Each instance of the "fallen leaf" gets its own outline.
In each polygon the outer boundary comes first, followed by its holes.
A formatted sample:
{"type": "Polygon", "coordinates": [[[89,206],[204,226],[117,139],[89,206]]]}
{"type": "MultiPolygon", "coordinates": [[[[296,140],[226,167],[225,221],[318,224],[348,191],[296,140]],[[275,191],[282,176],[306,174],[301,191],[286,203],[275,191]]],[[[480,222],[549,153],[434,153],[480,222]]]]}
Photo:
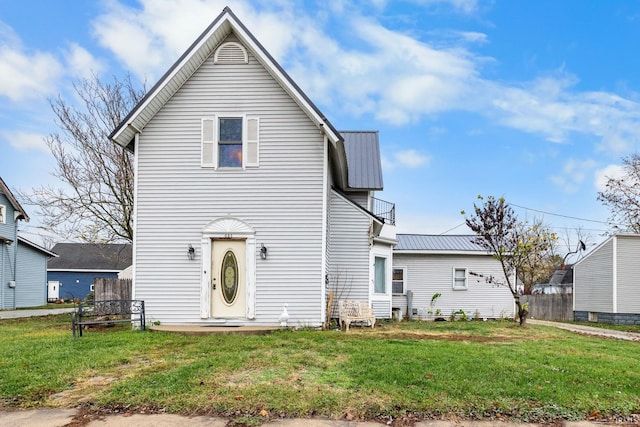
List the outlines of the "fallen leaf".
{"type": "Polygon", "coordinates": [[[262,409],[259,413],[261,416],[266,417],[268,416],[268,412],[266,410],[262,409]]]}
{"type": "Polygon", "coordinates": [[[242,400],[244,397],[244,395],[237,395],[234,397],[238,400],[242,400]]]}

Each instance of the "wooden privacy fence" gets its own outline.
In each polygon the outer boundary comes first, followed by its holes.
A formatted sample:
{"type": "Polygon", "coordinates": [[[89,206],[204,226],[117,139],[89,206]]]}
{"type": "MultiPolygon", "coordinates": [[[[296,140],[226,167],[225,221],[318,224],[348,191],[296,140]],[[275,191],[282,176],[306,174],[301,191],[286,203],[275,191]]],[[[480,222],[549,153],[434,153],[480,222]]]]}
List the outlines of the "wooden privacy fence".
{"type": "Polygon", "coordinates": [[[94,297],[95,301],[114,300],[132,300],[132,279],[94,278],[94,297]]]}
{"type": "Polygon", "coordinates": [[[534,295],[521,295],[520,299],[522,303],[529,302],[529,317],[533,319],[545,320],[568,321],[573,321],[573,294],[536,294],[534,295]]]}

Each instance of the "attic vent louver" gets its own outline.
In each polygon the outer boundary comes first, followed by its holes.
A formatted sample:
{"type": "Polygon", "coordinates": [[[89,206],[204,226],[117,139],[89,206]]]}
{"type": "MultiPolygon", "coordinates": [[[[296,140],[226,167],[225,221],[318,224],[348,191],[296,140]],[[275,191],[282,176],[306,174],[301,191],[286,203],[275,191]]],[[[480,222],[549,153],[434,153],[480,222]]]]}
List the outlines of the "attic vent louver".
{"type": "Polygon", "coordinates": [[[226,42],[219,47],[216,51],[214,57],[214,64],[231,64],[248,63],[248,56],[246,51],[244,47],[238,43],[234,42],[226,42]]]}

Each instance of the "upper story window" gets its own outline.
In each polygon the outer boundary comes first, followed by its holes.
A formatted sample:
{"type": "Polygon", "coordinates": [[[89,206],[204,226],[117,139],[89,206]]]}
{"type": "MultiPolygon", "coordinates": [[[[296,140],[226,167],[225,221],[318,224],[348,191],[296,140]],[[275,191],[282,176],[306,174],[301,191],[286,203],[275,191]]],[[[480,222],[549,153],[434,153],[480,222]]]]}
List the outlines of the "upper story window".
{"type": "Polygon", "coordinates": [[[218,151],[219,167],[242,167],[243,125],[243,118],[220,117],[218,124],[219,133],[218,138],[218,151]]]}
{"type": "Polygon", "coordinates": [[[6,222],[6,206],[4,205],[0,205],[0,224],[5,224],[6,222]]]}
{"type": "Polygon", "coordinates": [[[468,290],[467,272],[467,268],[454,268],[453,277],[453,290],[468,290]]]}
{"type": "Polygon", "coordinates": [[[251,116],[227,114],[222,115],[203,118],[201,135],[202,149],[202,167],[206,167],[226,169],[241,169],[259,166],[259,118],[251,116]]]}

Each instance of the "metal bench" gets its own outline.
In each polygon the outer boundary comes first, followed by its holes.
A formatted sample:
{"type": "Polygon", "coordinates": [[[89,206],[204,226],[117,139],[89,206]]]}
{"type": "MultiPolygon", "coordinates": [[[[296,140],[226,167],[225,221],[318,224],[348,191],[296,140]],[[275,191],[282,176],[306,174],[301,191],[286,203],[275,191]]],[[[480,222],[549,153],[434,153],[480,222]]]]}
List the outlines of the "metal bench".
{"type": "Polygon", "coordinates": [[[346,331],[348,331],[351,322],[365,322],[373,328],[375,324],[375,318],[373,310],[366,302],[358,301],[339,301],[339,319],[340,329],[344,326],[346,331]]]}
{"type": "Polygon", "coordinates": [[[72,328],[73,338],[75,339],[77,334],[82,338],[83,326],[94,325],[106,325],[129,322],[130,323],[139,322],[141,332],[145,330],[145,309],[143,300],[102,300],[85,303],[79,303],[77,311],[72,313],[72,328]]]}

